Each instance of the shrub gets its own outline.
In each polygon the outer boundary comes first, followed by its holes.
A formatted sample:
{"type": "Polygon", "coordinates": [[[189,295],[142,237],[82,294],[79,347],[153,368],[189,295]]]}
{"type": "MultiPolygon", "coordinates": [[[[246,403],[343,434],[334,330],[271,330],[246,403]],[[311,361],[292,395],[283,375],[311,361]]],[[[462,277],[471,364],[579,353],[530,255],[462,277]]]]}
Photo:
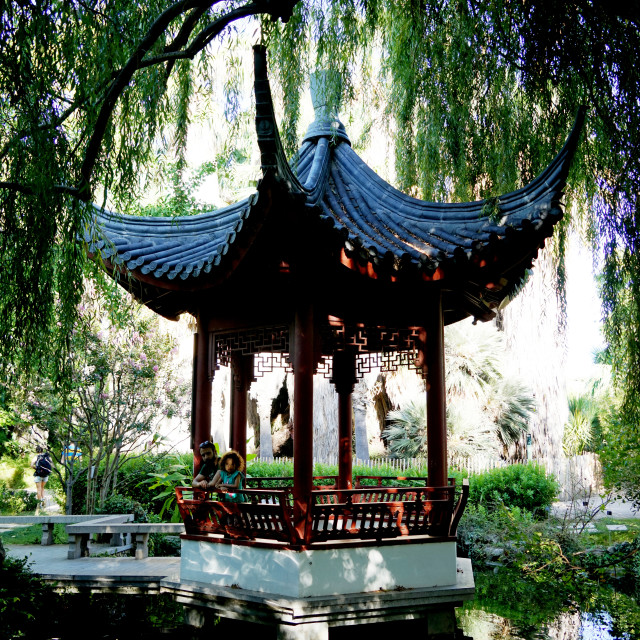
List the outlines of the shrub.
{"type": "Polygon", "coordinates": [[[173,522],[180,522],[180,516],[176,498],[175,487],[180,486],[187,486],[191,484],[192,464],[192,455],[187,458],[183,455],[173,455],[167,458],[170,464],[161,471],[150,471],[147,479],[140,482],[138,486],[152,496],[151,502],[154,506],[154,515],[157,515],[159,520],[163,519],[169,519],[173,522]]]}
{"type": "Polygon", "coordinates": [[[508,563],[531,539],[535,534],[537,527],[531,512],[515,507],[510,508],[503,505],[498,505],[490,509],[483,505],[469,504],[466,509],[458,529],[458,551],[461,556],[471,558],[475,569],[484,569],[494,553],[501,552],[501,562],[508,563]]]}
{"type": "Polygon", "coordinates": [[[474,504],[492,506],[500,504],[509,507],[517,507],[531,512],[539,516],[544,515],[546,509],[551,505],[559,490],[559,485],[553,476],[548,476],[543,467],[533,464],[515,464],[503,468],[491,470],[480,474],[473,475],[470,480],[470,502],[474,504]]]}
{"type": "Polygon", "coordinates": [[[193,456],[191,452],[177,454],[150,454],[140,457],[130,459],[121,469],[116,490],[118,494],[128,496],[139,502],[149,514],[160,514],[164,505],[163,501],[157,499],[160,490],[147,480],[151,477],[155,477],[172,474],[176,465],[191,470],[193,465],[193,456]]]}
{"type": "Polygon", "coordinates": [[[53,588],[49,586],[39,577],[32,574],[27,565],[27,559],[18,560],[8,556],[0,567],[0,619],[2,623],[0,627],[0,640],[7,640],[23,637],[29,638],[38,637],[53,637],[42,633],[54,633],[53,628],[58,613],[65,611],[65,607],[61,600],[61,596],[54,593],[53,588]],[[47,620],[47,630],[43,632],[43,620],[47,620]]]}
{"type": "MultiPolygon", "coordinates": [[[[149,454],[142,456],[132,456],[120,469],[118,475],[118,481],[115,491],[118,495],[128,497],[140,504],[144,511],[148,513],[159,513],[163,505],[162,501],[155,500],[159,491],[151,488],[149,484],[144,483],[152,473],[162,473],[175,463],[177,457],[191,468],[193,459],[192,452],[177,455],[159,454],[149,454]]],[[[73,513],[84,513],[85,505],[87,474],[84,470],[74,484],[72,494],[73,513]]]]}
{"type": "Polygon", "coordinates": [[[0,485],[0,512],[8,513],[12,515],[27,511],[35,510],[37,506],[36,493],[21,489],[19,490],[10,489],[6,486],[0,485]]]}
{"type": "Polygon", "coordinates": [[[179,536],[160,533],[152,533],[149,537],[149,557],[180,557],[181,553],[181,542],[179,536]]]}
{"type": "Polygon", "coordinates": [[[141,503],[130,497],[116,493],[110,496],[105,502],[103,508],[96,511],[102,514],[119,514],[134,513],[134,522],[149,522],[149,515],[141,503]]]}

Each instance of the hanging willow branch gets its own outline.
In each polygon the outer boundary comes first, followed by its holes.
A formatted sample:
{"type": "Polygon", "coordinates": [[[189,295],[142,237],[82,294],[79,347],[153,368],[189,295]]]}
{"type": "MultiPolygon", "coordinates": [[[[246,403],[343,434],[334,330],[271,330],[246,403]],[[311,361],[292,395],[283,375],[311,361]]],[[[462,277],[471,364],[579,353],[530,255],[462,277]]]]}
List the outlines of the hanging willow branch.
{"type": "Polygon", "coordinates": [[[263,15],[273,19],[288,19],[297,0],[254,0],[249,2],[213,0],[123,2],[45,0],[40,3],[7,2],[0,8],[0,369],[26,372],[51,364],[50,352],[59,376],[63,375],[67,346],[82,285],[83,254],[76,243],[89,211],[81,203],[95,200],[99,186],[120,202],[133,197],[139,187],[140,168],[154,159],[157,133],[175,121],[178,155],[184,154],[186,112],[191,97],[190,65],[177,66],[175,62],[206,54],[207,46],[233,24],[245,17],[263,15]],[[180,110],[175,112],[168,93],[179,87],[180,110]],[[179,77],[175,83],[168,82],[173,74],[179,77]]]}
{"type": "Polygon", "coordinates": [[[640,369],[640,296],[629,296],[621,283],[637,286],[640,269],[640,70],[632,61],[640,48],[640,24],[636,3],[572,0],[497,2],[493,0],[255,0],[251,1],[157,0],[42,0],[38,3],[15,0],[0,5],[0,361],[51,347],[47,326],[61,322],[59,343],[72,328],[73,310],[81,280],[82,255],[73,242],[87,215],[80,203],[96,197],[99,188],[124,207],[139,191],[141,173],[156,160],[158,138],[177,130],[177,153],[183,152],[189,104],[197,97],[197,78],[207,80],[205,66],[178,62],[197,58],[206,62],[208,45],[244,16],[282,17],[262,31],[285,98],[281,134],[291,152],[299,141],[300,97],[312,68],[330,66],[340,77],[348,116],[365,131],[391,131],[396,186],[429,201],[489,199],[529,182],[559,149],[579,104],[588,105],[587,136],[569,180],[567,198],[606,261],[604,307],[605,325],[619,383],[626,391],[626,406],[640,417],[640,385],[634,373],[640,369]]]}
{"type": "MultiPolygon", "coordinates": [[[[297,105],[290,88],[299,84],[299,68],[290,58],[309,59],[309,70],[328,65],[342,73],[343,86],[357,85],[358,108],[354,120],[364,119],[363,128],[378,128],[376,101],[383,103],[393,137],[395,185],[406,192],[428,200],[461,201],[486,198],[491,204],[497,195],[521,187],[538,174],[556,152],[579,104],[588,105],[587,133],[570,174],[566,197],[567,225],[574,212],[596,254],[604,256],[603,297],[604,328],[619,388],[623,391],[623,412],[630,423],[640,423],[640,346],[640,296],[629,295],[640,274],[640,71],[631,63],[640,48],[640,14],[638,2],[627,3],[584,0],[558,0],[522,2],[431,0],[335,0],[329,4],[310,0],[296,6],[292,19],[285,25],[274,25],[269,45],[272,58],[286,60],[275,66],[289,104],[297,105]],[[379,66],[367,77],[362,60],[375,45],[379,66]]],[[[563,276],[563,240],[557,244],[560,290],[563,276]]],[[[291,153],[302,131],[283,136],[291,153]]]]}
{"type": "MultiPolygon", "coordinates": [[[[113,79],[107,88],[98,91],[105,93],[100,101],[102,106],[94,124],[84,155],[79,186],[52,185],[53,190],[73,196],[88,202],[93,196],[90,186],[94,166],[102,147],[106,130],[119,98],[139,70],[166,63],[166,79],[170,74],[176,61],[194,58],[199,53],[216,37],[233,22],[245,17],[267,14],[273,19],[288,19],[297,0],[275,2],[271,0],[258,0],[233,9],[202,27],[189,44],[189,38],[198,27],[200,21],[214,5],[222,0],[183,0],[172,5],[156,19],[123,68],[113,72],[113,79]],[[161,55],[146,57],[154,45],[166,32],[172,22],[188,11],[191,11],[174,40],[165,47],[161,55]]],[[[41,130],[54,129],[61,125],[87,98],[83,98],[52,123],[37,128],[41,130]]],[[[0,188],[15,190],[25,194],[34,194],[35,190],[31,186],[12,182],[0,182],[0,188]]],[[[21,138],[27,133],[23,130],[14,140],[21,138]]],[[[6,155],[6,146],[1,155],[6,155]]]]}

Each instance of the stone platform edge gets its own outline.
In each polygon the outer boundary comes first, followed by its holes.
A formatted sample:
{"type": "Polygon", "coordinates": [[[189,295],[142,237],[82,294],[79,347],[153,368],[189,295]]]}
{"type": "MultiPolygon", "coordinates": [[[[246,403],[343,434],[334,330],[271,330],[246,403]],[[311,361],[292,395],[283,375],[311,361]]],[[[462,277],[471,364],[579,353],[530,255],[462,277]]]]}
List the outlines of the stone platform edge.
{"type": "Polygon", "coordinates": [[[197,582],[167,578],[161,581],[160,593],[172,593],[177,602],[188,608],[210,611],[214,615],[264,624],[299,625],[322,623],[332,626],[338,626],[404,620],[416,620],[427,617],[429,612],[446,605],[453,607],[474,598],[475,587],[470,559],[457,558],[456,585],[346,594],[331,596],[319,596],[300,598],[267,594],[233,587],[224,587],[197,582]]]}

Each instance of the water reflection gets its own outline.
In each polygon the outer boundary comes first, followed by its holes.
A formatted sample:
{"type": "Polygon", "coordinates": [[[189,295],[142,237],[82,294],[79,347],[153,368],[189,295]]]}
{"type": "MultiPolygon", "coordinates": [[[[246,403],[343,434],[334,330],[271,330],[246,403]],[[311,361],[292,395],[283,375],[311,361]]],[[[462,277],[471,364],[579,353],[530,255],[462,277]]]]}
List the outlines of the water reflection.
{"type": "Polygon", "coordinates": [[[632,640],[631,635],[627,633],[616,635],[612,630],[612,618],[608,613],[604,612],[597,614],[577,611],[561,613],[549,623],[540,625],[538,629],[523,631],[510,620],[471,605],[468,605],[458,611],[458,624],[465,635],[475,640],[632,640]]]}

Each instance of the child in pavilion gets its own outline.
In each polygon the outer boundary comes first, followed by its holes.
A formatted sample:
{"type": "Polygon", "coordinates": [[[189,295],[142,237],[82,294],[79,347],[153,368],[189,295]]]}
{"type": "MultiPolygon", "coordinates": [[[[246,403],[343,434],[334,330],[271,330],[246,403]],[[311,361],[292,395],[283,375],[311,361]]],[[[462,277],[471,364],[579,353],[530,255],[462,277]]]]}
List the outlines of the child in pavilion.
{"type": "Polygon", "coordinates": [[[230,450],[224,454],[220,460],[220,467],[212,481],[213,488],[218,491],[225,494],[224,499],[229,502],[244,502],[244,495],[241,493],[235,493],[234,490],[242,490],[244,487],[244,475],[243,473],[245,464],[243,458],[235,450],[230,450]]]}
{"type": "Polygon", "coordinates": [[[207,490],[214,488],[213,479],[218,472],[220,459],[218,455],[217,449],[215,444],[209,440],[207,440],[199,445],[200,453],[203,463],[198,473],[195,477],[192,483],[193,487],[207,490]]]}

